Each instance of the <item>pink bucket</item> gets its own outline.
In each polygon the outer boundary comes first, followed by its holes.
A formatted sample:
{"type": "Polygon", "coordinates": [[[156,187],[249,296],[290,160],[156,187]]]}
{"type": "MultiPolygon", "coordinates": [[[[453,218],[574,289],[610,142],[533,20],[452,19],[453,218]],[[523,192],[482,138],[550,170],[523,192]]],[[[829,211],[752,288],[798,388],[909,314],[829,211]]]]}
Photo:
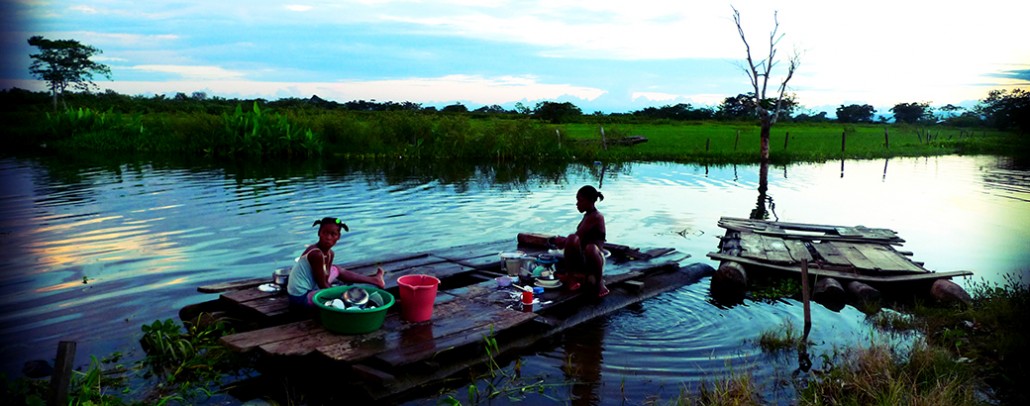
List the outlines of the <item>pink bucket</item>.
{"type": "Polygon", "coordinates": [[[431,317],[438,287],[440,280],[430,275],[414,274],[402,276],[397,280],[401,304],[401,315],[404,320],[411,322],[421,322],[429,320],[431,317]]]}

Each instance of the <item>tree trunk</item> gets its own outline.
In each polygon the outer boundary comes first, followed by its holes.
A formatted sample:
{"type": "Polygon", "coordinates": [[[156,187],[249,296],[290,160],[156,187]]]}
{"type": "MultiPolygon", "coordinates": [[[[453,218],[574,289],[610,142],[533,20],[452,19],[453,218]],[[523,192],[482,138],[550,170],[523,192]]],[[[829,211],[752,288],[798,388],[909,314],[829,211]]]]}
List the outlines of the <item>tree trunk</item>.
{"type": "Polygon", "coordinates": [[[760,153],[762,161],[768,161],[769,157],[769,146],[772,123],[767,123],[764,119],[761,126],[760,137],[760,153]]]}

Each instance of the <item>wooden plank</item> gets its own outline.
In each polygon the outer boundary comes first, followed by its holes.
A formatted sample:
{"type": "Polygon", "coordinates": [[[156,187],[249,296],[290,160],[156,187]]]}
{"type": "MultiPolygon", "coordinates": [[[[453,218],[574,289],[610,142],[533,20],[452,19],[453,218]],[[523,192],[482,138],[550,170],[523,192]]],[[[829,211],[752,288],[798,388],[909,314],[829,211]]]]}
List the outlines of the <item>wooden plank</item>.
{"type": "Polygon", "coordinates": [[[366,264],[356,267],[344,267],[347,269],[363,275],[374,275],[377,271],[377,266],[382,266],[384,270],[390,273],[413,273],[412,270],[437,264],[447,260],[428,254],[413,257],[409,259],[401,260],[386,264],[380,264],[376,263],[366,264]]]}
{"type": "Polygon", "coordinates": [[[872,228],[861,226],[849,227],[843,226],[769,221],[727,217],[719,219],[718,225],[729,230],[747,232],[780,237],[788,239],[819,240],[835,240],[861,242],[865,241],[886,242],[897,245],[904,242],[894,230],[879,228],[872,228]]]}
{"type": "Polygon", "coordinates": [[[220,294],[220,298],[227,300],[231,303],[236,304],[244,303],[250,301],[263,299],[280,295],[285,297],[285,293],[283,291],[275,292],[264,292],[255,287],[250,288],[230,291],[220,294]]]}
{"type": "Polygon", "coordinates": [[[505,250],[512,250],[515,246],[516,241],[508,240],[498,240],[489,242],[460,246],[434,251],[433,255],[455,262],[477,257],[492,256],[499,259],[499,253],[505,250]]]}
{"type": "MultiPolygon", "coordinates": [[[[476,329],[514,317],[520,319],[525,316],[514,316],[522,313],[475,301],[456,299],[435,308],[433,318],[427,323],[431,323],[431,339],[436,340],[471,329],[476,329]]],[[[318,347],[317,352],[334,361],[353,362],[368,358],[389,351],[397,351],[405,346],[415,345],[414,341],[427,340],[424,326],[416,331],[422,334],[404,333],[409,329],[420,324],[405,323],[396,329],[380,329],[382,336],[364,340],[360,346],[352,342],[354,336],[342,336],[338,341],[318,347]]],[[[528,313],[533,318],[536,314],[528,313]]]]}
{"type": "Polygon", "coordinates": [[[741,231],[739,237],[739,242],[741,250],[740,255],[762,261],[767,261],[768,259],[762,246],[762,242],[761,237],[757,234],[745,231],[741,231]]]}
{"type": "Polygon", "coordinates": [[[820,242],[818,243],[812,243],[813,247],[823,260],[827,263],[842,266],[849,267],[853,266],[847,258],[832,245],[827,242],[820,242]]]}
{"type": "Polygon", "coordinates": [[[297,322],[223,336],[220,340],[222,344],[235,351],[242,352],[248,352],[257,348],[262,345],[270,343],[292,339],[310,334],[311,330],[315,328],[320,328],[314,320],[306,320],[297,322]]]}
{"type": "Polygon", "coordinates": [[[398,271],[390,271],[385,275],[386,289],[391,290],[397,286],[397,279],[402,276],[414,274],[422,274],[434,276],[443,281],[448,278],[475,271],[477,269],[450,262],[438,262],[429,264],[414,268],[410,268],[398,271]]]}
{"type": "Polygon", "coordinates": [[[768,261],[779,263],[789,263],[793,262],[793,259],[788,251],[786,246],[782,239],[769,236],[757,235],[761,243],[761,247],[768,261]]]}
{"type": "Polygon", "coordinates": [[[784,239],[783,241],[787,249],[790,256],[794,262],[800,262],[805,261],[812,262],[814,259],[803,241],[794,239],[784,239]]]}
{"type": "Polygon", "coordinates": [[[286,315],[289,311],[289,301],[288,296],[284,295],[279,296],[274,296],[250,301],[243,304],[245,307],[258,313],[263,316],[272,318],[286,315]]]}
{"type": "Polygon", "coordinates": [[[852,248],[857,251],[875,265],[875,269],[890,272],[911,272],[916,273],[929,271],[916,265],[902,254],[889,247],[875,244],[851,244],[852,248]]]}
{"type": "Polygon", "coordinates": [[[243,289],[255,287],[272,281],[271,276],[263,278],[255,278],[240,280],[228,281],[214,284],[199,286],[196,290],[201,293],[220,293],[231,290],[243,289]]]}
{"type": "MultiPolygon", "coordinates": [[[[860,226],[848,227],[847,232],[852,235],[856,235],[866,239],[877,240],[889,240],[898,238],[897,232],[893,230],[882,228],[871,228],[859,225],[860,226]]],[[[844,235],[839,229],[838,234],[844,235]]]]}
{"type": "Polygon", "coordinates": [[[348,269],[352,269],[372,267],[373,271],[376,265],[390,266],[393,264],[401,263],[414,260],[428,256],[429,252],[421,252],[419,253],[407,254],[388,257],[384,257],[373,259],[366,258],[361,260],[343,263],[338,263],[337,265],[348,269]]]}
{"type": "Polygon", "coordinates": [[[536,317],[537,313],[501,309],[502,311],[494,313],[495,317],[484,323],[480,323],[454,334],[427,340],[419,340],[410,345],[395,348],[377,355],[377,359],[396,368],[425,360],[444,352],[482,341],[487,337],[522,324],[536,317]]]}
{"type": "Polygon", "coordinates": [[[878,265],[865,256],[860,250],[856,248],[854,243],[830,242],[823,243],[833,248],[833,251],[840,253],[849,262],[858,269],[862,270],[871,271],[879,269],[878,265]]]}
{"type": "MultiPolygon", "coordinates": [[[[899,274],[866,275],[855,273],[835,271],[815,268],[810,263],[808,271],[810,275],[832,277],[842,280],[881,283],[924,281],[940,279],[949,279],[954,277],[971,276],[974,272],[966,271],[934,272],[898,275],[899,274]]],[[[706,255],[712,259],[738,262],[745,265],[760,268],[766,268],[778,271],[800,273],[800,267],[784,266],[765,263],[742,257],[721,254],[716,252],[711,252],[706,255]]]]}

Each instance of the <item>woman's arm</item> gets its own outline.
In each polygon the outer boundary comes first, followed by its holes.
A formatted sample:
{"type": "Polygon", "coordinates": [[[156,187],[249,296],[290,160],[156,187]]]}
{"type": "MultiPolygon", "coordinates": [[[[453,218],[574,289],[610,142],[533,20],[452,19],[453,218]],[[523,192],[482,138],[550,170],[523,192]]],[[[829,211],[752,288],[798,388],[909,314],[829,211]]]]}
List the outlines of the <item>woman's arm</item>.
{"type": "Polygon", "coordinates": [[[320,289],[324,289],[330,287],[331,282],[328,278],[328,271],[331,264],[332,257],[326,258],[320,250],[313,250],[306,255],[310,266],[313,278],[320,289]]]}

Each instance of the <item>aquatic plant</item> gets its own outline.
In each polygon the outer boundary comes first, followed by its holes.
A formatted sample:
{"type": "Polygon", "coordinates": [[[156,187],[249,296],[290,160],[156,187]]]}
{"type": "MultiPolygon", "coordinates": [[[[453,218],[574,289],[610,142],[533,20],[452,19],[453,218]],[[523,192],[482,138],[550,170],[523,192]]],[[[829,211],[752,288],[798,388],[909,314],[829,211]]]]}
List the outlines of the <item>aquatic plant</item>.
{"type": "Polygon", "coordinates": [[[238,105],[232,114],[223,113],[222,117],[224,125],[223,132],[212,134],[205,144],[204,152],[210,156],[223,157],[248,155],[253,156],[284,156],[321,154],[321,141],[310,129],[295,124],[284,114],[265,112],[255,100],[250,111],[244,111],[242,105],[238,105]]]}

